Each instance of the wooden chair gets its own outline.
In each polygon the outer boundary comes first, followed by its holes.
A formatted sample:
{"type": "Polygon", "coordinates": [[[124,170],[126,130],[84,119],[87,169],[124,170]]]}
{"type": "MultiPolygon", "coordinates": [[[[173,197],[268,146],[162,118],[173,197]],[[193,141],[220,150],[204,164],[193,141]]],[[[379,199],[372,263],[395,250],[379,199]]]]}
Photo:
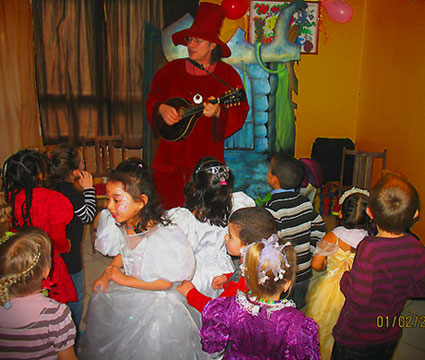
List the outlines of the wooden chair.
{"type": "Polygon", "coordinates": [[[386,166],[386,160],[387,150],[380,152],[371,152],[351,150],[344,148],[342,157],[341,172],[339,185],[338,198],[346,190],[354,186],[364,189],[370,190],[374,171],[374,164],[376,164],[380,161],[377,159],[382,159],[381,175],[386,166]],[[344,177],[344,170],[347,159],[349,156],[354,157],[354,164],[353,177],[350,185],[343,185],[346,183],[344,177]]]}
{"type": "Polygon", "coordinates": [[[123,144],[123,140],[121,134],[116,136],[103,136],[87,138],[83,138],[83,157],[87,171],[90,171],[94,177],[103,177],[107,176],[110,170],[115,168],[118,163],[126,159],[126,150],[123,144]],[[90,162],[90,156],[94,157],[95,166],[93,170],[91,170],[90,162]],[[120,154],[119,159],[117,163],[115,162],[117,150],[120,154]]]}
{"type": "MultiPolygon", "coordinates": [[[[86,170],[90,172],[93,176],[96,198],[97,209],[98,213],[107,206],[107,200],[105,192],[106,179],[110,171],[116,167],[119,163],[127,158],[126,148],[124,146],[121,134],[116,136],[104,136],[84,138],[82,142],[83,144],[83,157],[86,170]]],[[[95,230],[96,217],[95,222],[90,224],[90,232],[93,246],[92,250],[95,252],[94,248],[95,230]]]]}

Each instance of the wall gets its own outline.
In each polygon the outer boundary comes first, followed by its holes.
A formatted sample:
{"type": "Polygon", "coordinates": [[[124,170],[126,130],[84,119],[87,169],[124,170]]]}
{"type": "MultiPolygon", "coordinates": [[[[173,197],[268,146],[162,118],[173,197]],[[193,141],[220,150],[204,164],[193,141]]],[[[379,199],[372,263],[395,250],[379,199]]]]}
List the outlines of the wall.
{"type": "MultiPolygon", "coordinates": [[[[367,1],[365,24],[365,32],[361,75],[356,137],[357,146],[362,149],[381,150],[386,148],[388,152],[387,168],[398,171],[406,175],[416,188],[421,196],[425,200],[425,163],[421,158],[425,151],[425,145],[422,137],[425,133],[425,49],[421,41],[425,36],[425,2],[421,0],[412,1],[386,0],[383,7],[383,1],[367,1]]],[[[414,226],[413,230],[425,241],[425,218],[414,226]]]]}
{"type": "Polygon", "coordinates": [[[328,40],[326,45],[324,31],[319,32],[319,48],[318,55],[301,55],[301,60],[296,68],[299,81],[299,95],[293,98],[298,105],[296,128],[296,156],[309,158],[313,141],[317,137],[333,137],[337,138],[344,137],[355,138],[360,80],[362,46],[363,45],[364,11],[364,0],[349,0],[354,12],[352,20],[344,25],[332,21],[322,9],[323,28],[328,34],[328,40]]]}
{"type": "MultiPolygon", "coordinates": [[[[338,24],[323,15],[323,23],[329,35],[328,44],[324,44],[324,32],[320,33],[319,55],[303,55],[297,70],[299,81],[299,95],[294,97],[298,105],[297,116],[296,157],[306,157],[310,155],[312,143],[316,137],[348,137],[354,139],[358,149],[376,151],[388,150],[387,168],[399,171],[406,175],[425,198],[425,163],[421,158],[425,148],[421,135],[425,133],[425,49],[421,42],[425,35],[425,0],[347,0],[354,9],[353,19],[345,24],[338,24]]],[[[425,240],[425,219],[415,225],[413,230],[425,240]]]]}

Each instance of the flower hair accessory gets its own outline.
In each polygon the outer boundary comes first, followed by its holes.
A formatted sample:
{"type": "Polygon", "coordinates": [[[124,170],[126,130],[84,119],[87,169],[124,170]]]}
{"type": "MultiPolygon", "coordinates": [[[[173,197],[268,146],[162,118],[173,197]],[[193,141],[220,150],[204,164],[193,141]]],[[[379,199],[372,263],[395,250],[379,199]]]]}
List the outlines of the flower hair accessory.
{"type": "Polygon", "coordinates": [[[339,204],[342,205],[346,198],[356,193],[359,193],[369,197],[370,195],[369,191],[360,188],[354,187],[341,194],[343,195],[339,198],[339,204]]]}
{"type": "Polygon", "coordinates": [[[137,165],[139,168],[143,168],[143,165],[144,164],[140,163],[137,165]]]}
{"type": "MultiPolygon", "coordinates": [[[[258,284],[262,285],[271,278],[267,274],[267,272],[272,271],[273,275],[273,281],[278,281],[284,278],[284,274],[286,273],[286,269],[290,267],[290,265],[286,257],[285,248],[292,244],[288,242],[283,245],[279,245],[277,234],[273,234],[267,239],[262,239],[261,242],[264,246],[261,252],[257,271],[258,273],[258,284]],[[285,269],[281,268],[283,263],[285,269]]],[[[241,254],[243,258],[242,270],[245,271],[247,268],[245,264],[245,256],[249,247],[256,243],[253,243],[241,250],[241,254]]]]}

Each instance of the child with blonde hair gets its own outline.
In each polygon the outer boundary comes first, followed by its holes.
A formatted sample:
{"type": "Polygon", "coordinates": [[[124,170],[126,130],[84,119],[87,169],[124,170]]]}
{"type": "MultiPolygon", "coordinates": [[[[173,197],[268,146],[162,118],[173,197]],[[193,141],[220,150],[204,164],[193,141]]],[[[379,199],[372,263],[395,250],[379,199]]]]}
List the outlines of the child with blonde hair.
{"type": "Polygon", "coordinates": [[[207,304],[202,313],[202,323],[201,334],[203,350],[209,353],[221,353],[224,359],[316,359],[320,358],[317,324],[311,319],[305,316],[297,309],[293,301],[285,299],[280,300],[282,294],[289,294],[296,277],[296,255],[290,243],[280,245],[277,237],[274,233],[271,237],[252,244],[244,248],[242,252],[244,277],[250,291],[246,293],[239,291],[232,297],[213,299],[207,304]]]}
{"type": "Polygon", "coordinates": [[[370,220],[366,212],[368,204],[369,191],[357,188],[352,188],[344,193],[339,200],[341,207],[340,216],[342,224],[327,234],[318,245],[312,259],[312,266],[315,270],[320,271],[326,268],[326,275],[318,277],[315,281],[311,283],[306,297],[307,305],[303,310],[304,314],[314,319],[319,324],[319,335],[321,355],[323,360],[330,359],[334,340],[333,341],[332,333],[345,299],[339,288],[339,283],[347,264],[351,267],[355,254],[355,250],[360,242],[367,236],[370,220]]]}
{"type": "Polygon", "coordinates": [[[0,247],[0,359],[35,358],[64,359],[69,360],[76,359],[73,347],[76,333],[75,327],[68,307],[44,296],[41,292],[42,280],[48,276],[51,266],[51,242],[46,232],[36,228],[29,228],[4,240],[0,247]]]}

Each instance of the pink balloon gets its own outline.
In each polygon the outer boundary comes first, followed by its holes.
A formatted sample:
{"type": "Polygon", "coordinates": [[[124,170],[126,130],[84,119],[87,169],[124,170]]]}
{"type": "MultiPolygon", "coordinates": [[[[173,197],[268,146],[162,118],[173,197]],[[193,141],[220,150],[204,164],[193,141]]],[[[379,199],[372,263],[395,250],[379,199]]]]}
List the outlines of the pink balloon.
{"type": "Polygon", "coordinates": [[[352,19],[353,15],[353,10],[351,5],[342,0],[323,0],[321,4],[326,11],[329,17],[333,20],[339,23],[346,23],[352,19]]]}
{"type": "Polygon", "coordinates": [[[221,5],[226,11],[226,18],[235,20],[240,18],[245,15],[248,10],[249,5],[249,1],[247,0],[223,0],[221,4],[221,5]]]}

